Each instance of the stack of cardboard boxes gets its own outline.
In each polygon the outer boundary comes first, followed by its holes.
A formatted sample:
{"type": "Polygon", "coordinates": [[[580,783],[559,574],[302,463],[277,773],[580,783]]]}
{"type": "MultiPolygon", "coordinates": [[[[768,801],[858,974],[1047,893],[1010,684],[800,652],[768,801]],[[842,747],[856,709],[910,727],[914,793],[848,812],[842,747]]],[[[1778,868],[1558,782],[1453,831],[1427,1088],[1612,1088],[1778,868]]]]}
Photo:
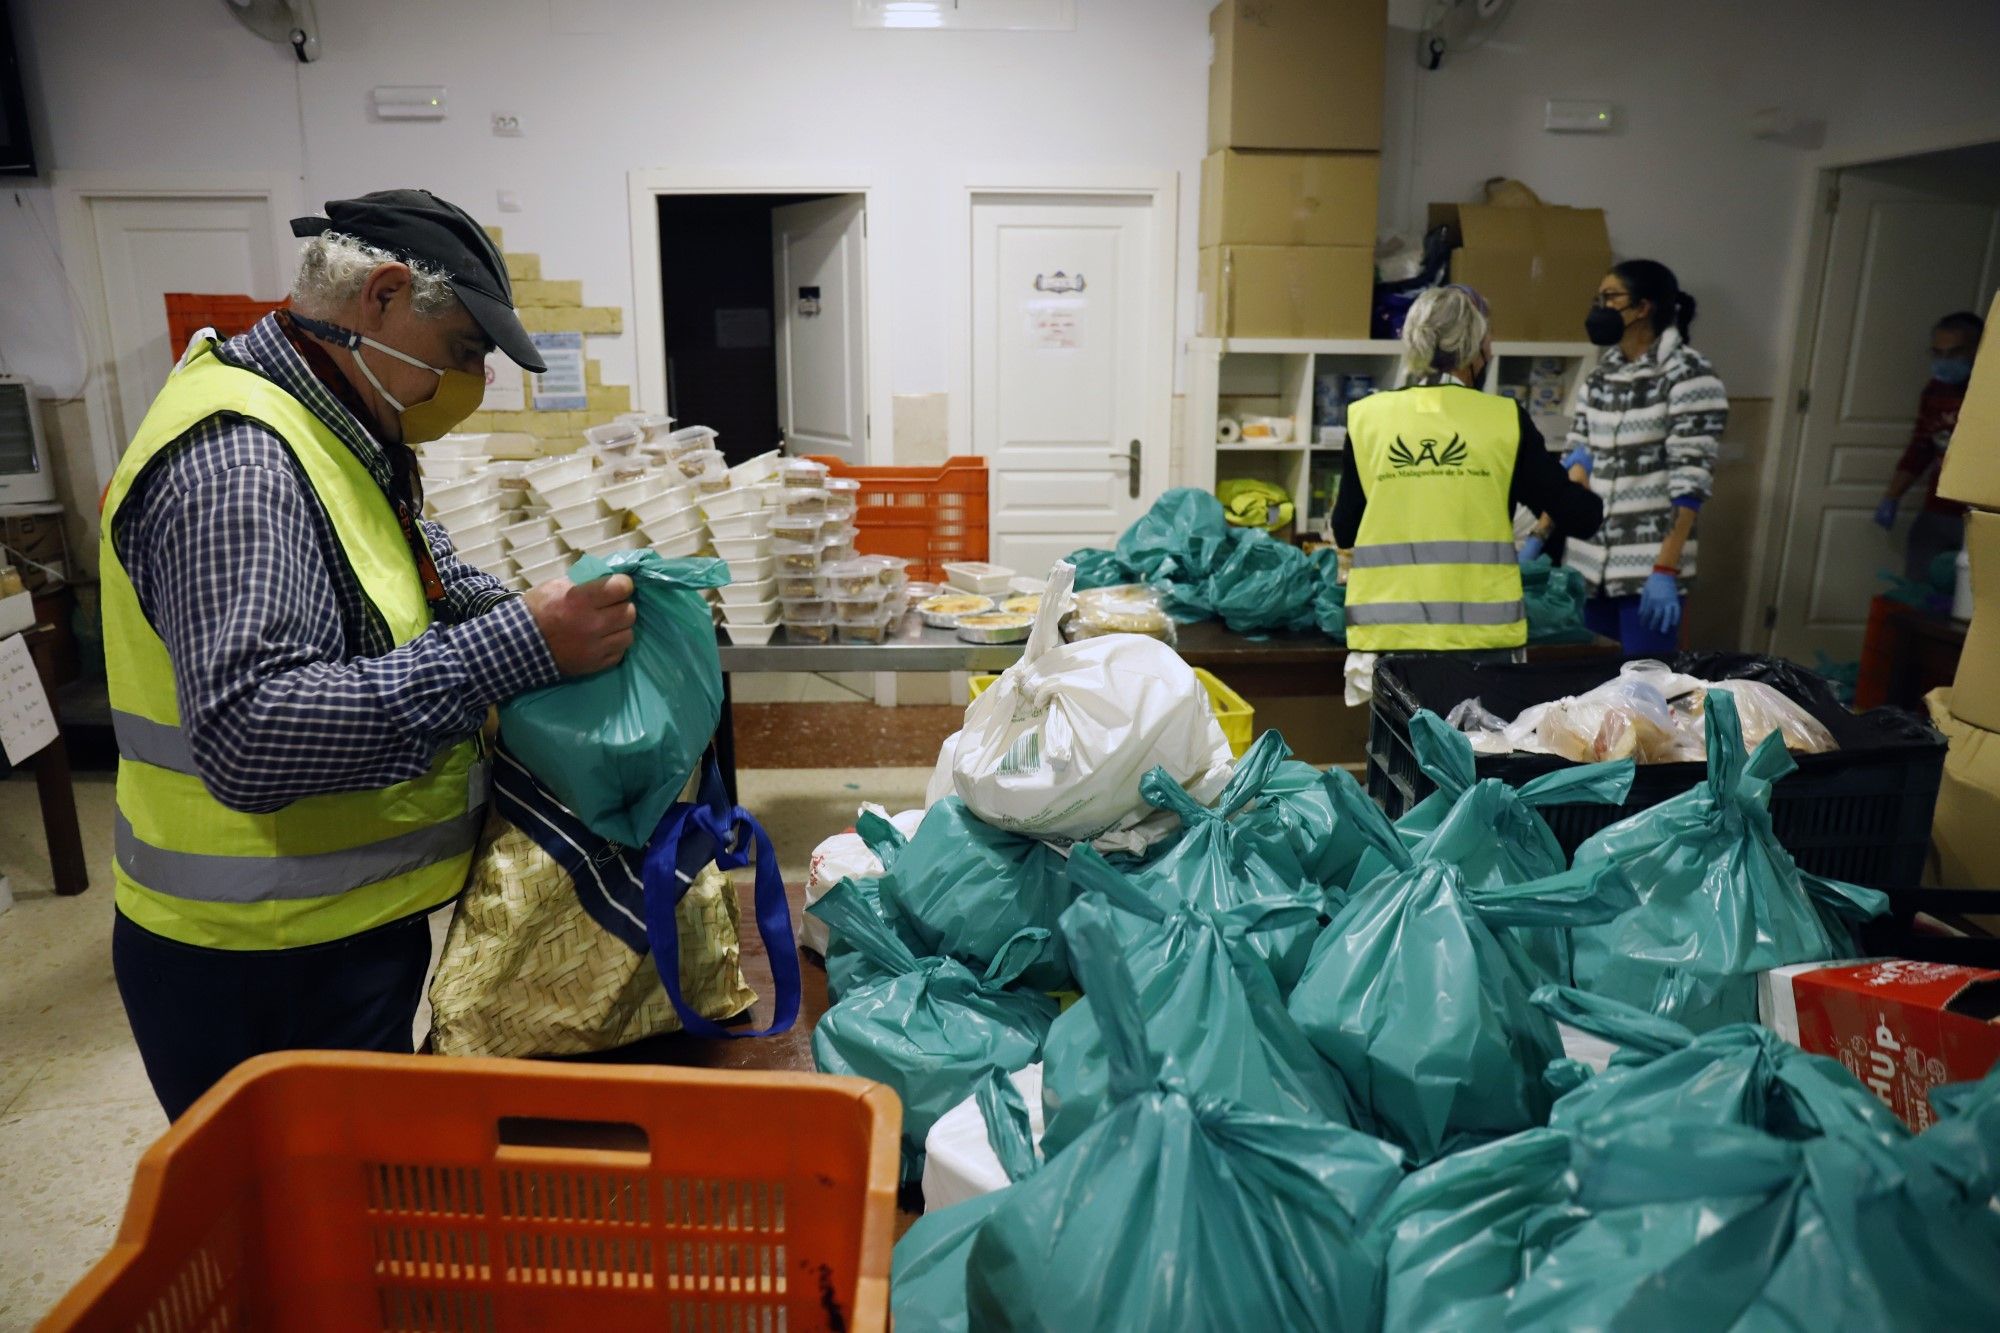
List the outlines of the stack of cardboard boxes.
{"type": "Polygon", "coordinates": [[[1203,165],[1200,222],[1200,332],[1204,337],[1367,338],[1372,297],[1385,60],[1386,0],[1221,0],[1210,16],[1209,155],[1203,165]]]}
{"type": "Polygon", "coordinates": [[[1574,342],[1582,340],[1584,320],[1600,282],[1613,261],[1603,210],[1546,205],[1433,203],[1430,207],[1427,228],[1444,227],[1452,247],[1450,280],[1477,289],[1490,304],[1492,336],[1497,340],[1574,342]]]}
{"type": "MultiPolygon", "coordinates": [[[[1939,883],[1946,887],[2000,887],[2000,351],[1989,345],[1977,361],[1938,482],[1939,496],[1972,505],[1966,529],[1974,612],[1952,688],[1933,692],[1928,701],[1933,720],[1950,743],[1933,829],[1939,883]]],[[[2000,298],[1989,313],[1989,335],[2000,315],[2000,298]]]]}

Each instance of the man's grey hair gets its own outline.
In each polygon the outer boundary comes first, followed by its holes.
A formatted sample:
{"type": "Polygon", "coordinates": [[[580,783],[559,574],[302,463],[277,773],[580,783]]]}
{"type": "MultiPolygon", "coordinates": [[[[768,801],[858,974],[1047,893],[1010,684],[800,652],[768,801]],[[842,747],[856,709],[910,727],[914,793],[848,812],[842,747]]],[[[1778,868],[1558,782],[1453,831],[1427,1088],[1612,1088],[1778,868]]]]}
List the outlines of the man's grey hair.
{"type": "Polygon", "coordinates": [[[405,262],[413,273],[411,305],[417,315],[431,317],[449,312],[459,301],[443,272],[422,262],[405,259],[343,233],[329,231],[306,239],[302,245],[300,266],[291,291],[292,306],[308,317],[324,319],[336,317],[361,291],[370,273],[383,262],[405,262]]]}
{"type": "Polygon", "coordinates": [[[1408,311],[1402,330],[1405,364],[1411,381],[1450,379],[1450,371],[1471,365],[1477,358],[1488,332],[1488,319],[1476,297],[1466,288],[1454,285],[1431,288],[1420,293],[1408,311]]]}

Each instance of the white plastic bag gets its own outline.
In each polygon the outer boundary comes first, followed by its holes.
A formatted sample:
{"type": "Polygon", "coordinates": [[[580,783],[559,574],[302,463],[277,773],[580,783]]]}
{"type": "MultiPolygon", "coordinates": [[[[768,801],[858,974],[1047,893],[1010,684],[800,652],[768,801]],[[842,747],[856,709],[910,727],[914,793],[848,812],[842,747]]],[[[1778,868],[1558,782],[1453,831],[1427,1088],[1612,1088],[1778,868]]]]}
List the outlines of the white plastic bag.
{"type": "MultiPolygon", "coordinates": [[[[825,839],[812,851],[805,891],[806,906],[810,906],[844,877],[865,878],[884,874],[884,866],[857,833],[847,831],[825,839]]],[[[828,945],[828,926],[817,917],[808,913],[803,915],[797,931],[801,945],[825,955],[828,945]]],[[[879,805],[866,803],[860,808],[884,816],[907,838],[914,834],[924,815],[923,809],[910,810],[891,816],[879,805]]]]}
{"type": "Polygon", "coordinates": [[[1115,634],[1064,645],[1057,625],[1071,602],[1074,566],[1058,561],[1022,657],[967,709],[963,730],[949,748],[954,790],[974,816],[997,827],[1065,845],[1132,828],[1157,813],[1138,791],[1142,777],[1161,766],[1200,804],[1213,802],[1233,769],[1231,753],[1199,679],[1171,647],[1143,635],[1115,634]]]}
{"type": "MultiPolygon", "coordinates": [[[[1001,1162],[990,1145],[986,1123],[974,1095],[958,1104],[935,1121],[925,1140],[926,1157],[921,1183],[925,1212],[931,1212],[1000,1190],[1010,1183],[1001,1162]]],[[[1039,1145],[1043,1136],[1042,1064],[1038,1061],[1008,1075],[1024,1101],[1029,1117],[1032,1142],[1039,1145]]]]}

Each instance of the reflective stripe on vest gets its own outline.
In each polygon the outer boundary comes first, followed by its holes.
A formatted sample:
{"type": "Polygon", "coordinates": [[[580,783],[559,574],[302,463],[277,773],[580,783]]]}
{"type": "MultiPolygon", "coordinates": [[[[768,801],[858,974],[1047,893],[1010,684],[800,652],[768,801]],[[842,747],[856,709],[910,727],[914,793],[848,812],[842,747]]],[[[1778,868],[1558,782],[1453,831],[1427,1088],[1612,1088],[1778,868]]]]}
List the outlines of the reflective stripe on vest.
{"type": "Polygon", "coordinates": [[[1511,400],[1453,384],[1419,386],[1372,395],[1349,406],[1348,439],[1367,500],[1353,555],[1346,596],[1347,644],[1356,651],[1439,651],[1513,648],[1527,642],[1523,594],[1512,531],[1510,491],[1520,437],[1518,409],[1511,400]]]}
{"type": "Polygon", "coordinates": [[[149,931],[189,944],[235,950],[279,949],[345,938],[441,905],[461,890],[483,812],[485,777],[473,739],[445,748],[424,774],[379,790],[309,795],[273,812],[244,812],[221,805],[205,786],[179,715],[172,658],[145,615],[114,542],[117,511],[147,463],[201,422],[222,412],[258,422],[284,441],[334,528],[347,564],[399,647],[427,629],[431,619],[416,566],[392,504],[351,449],[301,403],[260,375],[225,364],[204,342],[191,350],[154,402],[106,492],[100,548],[108,680],[120,758],[114,875],[118,910],[149,931]]]}

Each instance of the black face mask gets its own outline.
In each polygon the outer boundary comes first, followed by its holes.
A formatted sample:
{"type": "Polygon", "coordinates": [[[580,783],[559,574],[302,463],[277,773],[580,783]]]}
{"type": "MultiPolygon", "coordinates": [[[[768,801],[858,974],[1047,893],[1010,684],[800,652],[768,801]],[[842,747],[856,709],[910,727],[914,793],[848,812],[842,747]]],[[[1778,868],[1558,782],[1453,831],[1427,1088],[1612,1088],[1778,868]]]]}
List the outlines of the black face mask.
{"type": "Polygon", "coordinates": [[[1592,306],[1584,320],[1584,329],[1589,342],[1604,348],[1617,344],[1622,340],[1626,327],[1619,311],[1604,306],[1592,306]]]}

